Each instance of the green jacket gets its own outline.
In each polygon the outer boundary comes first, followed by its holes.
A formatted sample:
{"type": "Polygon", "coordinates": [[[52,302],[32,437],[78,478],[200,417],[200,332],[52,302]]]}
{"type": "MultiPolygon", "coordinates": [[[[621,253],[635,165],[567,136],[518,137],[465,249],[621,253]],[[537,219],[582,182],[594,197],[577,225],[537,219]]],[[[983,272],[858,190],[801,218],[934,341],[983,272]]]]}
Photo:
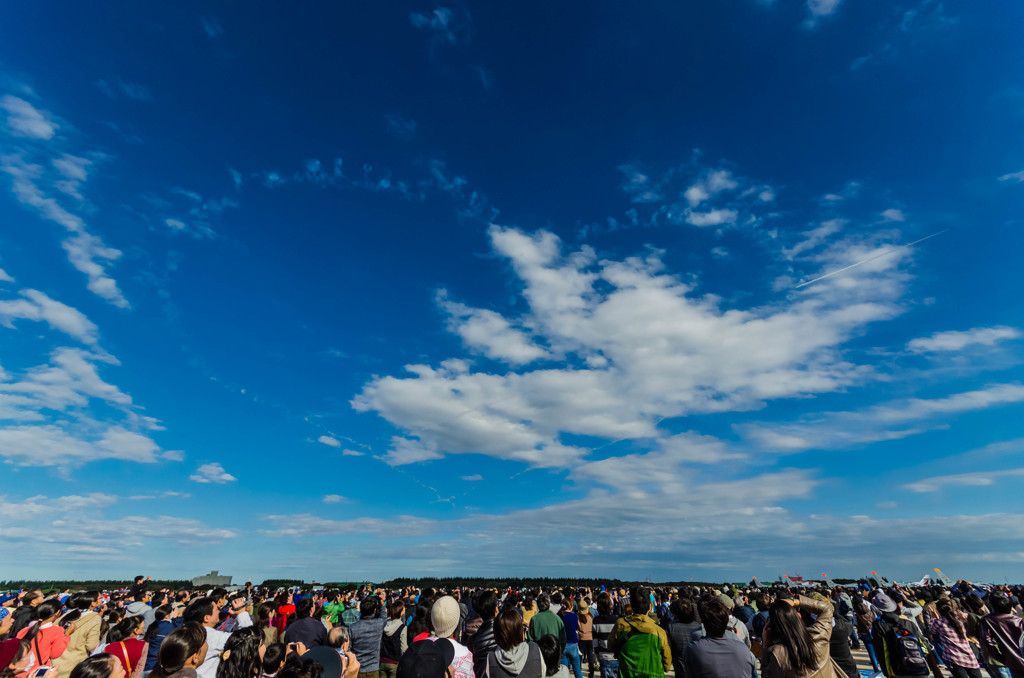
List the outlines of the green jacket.
{"type": "Polygon", "coordinates": [[[332,603],[324,604],[323,609],[329,622],[333,625],[337,625],[341,614],[345,609],[345,605],[342,603],[332,603]]]}
{"type": "Polygon", "coordinates": [[[619,660],[619,678],[643,678],[660,677],[672,668],[672,655],[667,635],[654,619],[645,614],[634,614],[618,619],[614,628],[608,639],[609,651],[614,652],[619,660]]]}
{"type": "Polygon", "coordinates": [[[529,626],[528,640],[536,642],[545,635],[552,634],[559,640],[560,652],[565,650],[566,643],[566,637],[564,625],[562,619],[549,610],[545,610],[534,615],[531,620],[529,626]]]}

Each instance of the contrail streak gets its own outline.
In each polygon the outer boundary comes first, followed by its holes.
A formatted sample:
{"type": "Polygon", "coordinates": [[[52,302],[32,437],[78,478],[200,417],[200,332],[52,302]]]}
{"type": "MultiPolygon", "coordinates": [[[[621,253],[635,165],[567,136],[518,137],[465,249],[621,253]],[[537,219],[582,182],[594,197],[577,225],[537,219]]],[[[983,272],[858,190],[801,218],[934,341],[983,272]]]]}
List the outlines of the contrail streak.
{"type": "Polygon", "coordinates": [[[892,254],[900,250],[917,244],[952,230],[951,227],[912,242],[901,245],[881,253],[834,271],[828,273],[811,280],[795,285],[793,289],[797,289],[831,277],[848,270],[864,264],[892,254]]]}

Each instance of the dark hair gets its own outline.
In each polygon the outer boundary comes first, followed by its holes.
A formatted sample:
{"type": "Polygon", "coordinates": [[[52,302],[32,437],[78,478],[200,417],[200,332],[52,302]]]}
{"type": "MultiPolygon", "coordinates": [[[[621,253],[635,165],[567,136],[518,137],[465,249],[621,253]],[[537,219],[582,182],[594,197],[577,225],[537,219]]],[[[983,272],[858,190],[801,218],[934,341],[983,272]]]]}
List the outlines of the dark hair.
{"type": "Polygon", "coordinates": [[[989,600],[993,613],[1000,614],[1008,614],[1012,612],[1013,606],[1012,600],[1002,592],[996,592],[990,595],[989,600]]]}
{"type": "Polygon", "coordinates": [[[269,627],[273,624],[271,622],[274,611],[269,605],[261,605],[257,611],[257,625],[261,627],[269,627]]]}
{"type": "Polygon", "coordinates": [[[650,609],[651,602],[648,591],[645,587],[635,587],[630,590],[629,599],[633,614],[646,614],[650,609]]]}
{"type": "Polygon", "coordinates": [[[160,645],[158,653],[158,665],[149,675],[153,678],[167,678],[181,670],[189,659],[200,651],[206,640],[206,631],[200,623],[194,622],[188,622],[168,634],[160,645]]]}
{"type": "Polygon", "coordinates": [[[728,628],[729,612],[722,600],[715,593],[703,595],[698,604],[699,616],[704,626],[707,636],[711,638],[722,638],[728,628]]]}
{"type": "Polygon", "coordinates": [[[299,619],[310,617],[314,606],[314,601],[310,598],[301,598],[296,604],[296,618],[299,619]]]}
{"type": "Polygon", "coordinates": [[[216,673],[216,678],[254,678],[262,674],[263,664],[259,655],[259,649],[265,639],[265,635],[262,629],[254,626],[250,626],[233,632],[226,642],[216,673]]]}
{"type": "Polygon", "coordinates": [[[783,598],[775,601],[769,608],[771,632],[771,636],[775,644],[781,645],[786,649],[790,665],[796,674],[812,672],[817,666],[817,661],[812,640],[803,622],[799,611],[783,598]]]}
{"type": "Polygon", "coordinates": [[[693,601],[687,598],[675,598],[670,605],[670,609],[677,622],[684,623],[693,623],[695,619],[695,613],[693,601]]]}
{"type": "Polygon", "coordinates": [[[263,660],[263,672],[267,674],[275,674],[279,672],[283,665],[286,657],[287,651],[286,645],[282,643],[274,643],[267,646],[263,660]]]}
{"type": "Polygon", "coordinates": [[[496,593],[493,590],[485,589],[478,592],[473,599],[473,608],[484,621],[494,618],[497,610],[498,598],[496,593]]]}
{"type": "Polygon", "coordinates": [[[222,598],[226,598],[228,595],[227,589],[218,587],[211,590],[208,596],[213,599],[215,602],[220,600],[222,598]]]}
{"type": "Polygon", "coordinates": [[[164,620],[172,613],[172,607],[168,604],[164,604],[154,609],[154,620],[147,629],[143,638],[146,642],[150,642],[155,636],[159,634],[159,622],[164,620]]]}
{"type": "Polygon", "coordinates": [[[123,619],[110,629],[108,636],[108,643],[115,643],[120,642],[132,636],[138,627],[144,623],[143,616],[132,616],[123,619]]]}
{"type": "Polygon", "coordinates": [[[303,660],[299,659],[291,660],[290,658],[285,664],[278,674],[279,678],[321,678],[322,672],[322,667],[320,663],[310,659],[303,660]]]}
{"type": "Polygon", "coordinates": [[[543,612],[549,610],[551,605],[551,599],[550,595],[545,592],[537,596],[536,601],[537,606],[539,611],[543,612]]]}
{"type": "Polygon", "coordinates": [[[948,598],[942,598],[936,602],[936,609],[940,616],[946,619],[949,624],[961,639],[966,639],[966,634],[962,621],[957,617],[953,602],[948,598]]]}
{"type": "Polygon", "coordinates": [[[389,619],[401,619],[405,608],[404,600],[398,599],[391,602],[388,606],[388,613],[389,619]]]}
{"type": "Polygon", "coordinates": [[[120,661],[115,656],[109,653],[100,653],[89,657],[75,666],[70,675],[74,678],[110,678],[113,671],[114,662],[120,661]]]}
{"type": "Polygon", "coordinates": [[[369,617],[373,615],[377,612],[380,601],[374,596],[368,596],[362,600],[359,607],[361,616],[364,617],[369,617]]]}
{"type": "Polygon", "coordinates": [[[407,627],[407,634],[408,644],[412,645],[412,639],[418,635],[429,630],[428,622],[430,615],[430,607],[424,604],[421,596],[421,602],[416,606],[413,619],[407,627]]]}
{"type": "Polygon", "coordinates": [[[138,575],[134,577],[134,582],[137,584],[143,581],[145,577],[143,576],[145,575],[138,575]]]}
{"type": "Polygon", "coordinates": [[[561,661],[562,651],[558,640],[553,634],[546,634],[537,641],[546,669],[544,675],[551,676],[558,672],[561,661]]]}
{"type": "Polygon", "coordinates": [[[596,601],[599,615],[603,616],[611,614],[613,609],[613,602],[611,596],[608,592],[602,592],[597,597],[596,601]]]}
{"type": "Polygon", "coordinates": [[[506,651],[510,650],[524,641],[524,630],[523,617],[515,609],[508,609],[501,612],[497,617],[494,626],[494,637],[495,641],[500,648],[506,651]]]}
{"type": "Polygon", "coordinates": [[[183,619],[187,622],[194,622],[203,625],[205,618],[213,612],[216,602],[213,598],[207,597],[201,597],[193,600],[188,604],[183,614],[183,619]]]}

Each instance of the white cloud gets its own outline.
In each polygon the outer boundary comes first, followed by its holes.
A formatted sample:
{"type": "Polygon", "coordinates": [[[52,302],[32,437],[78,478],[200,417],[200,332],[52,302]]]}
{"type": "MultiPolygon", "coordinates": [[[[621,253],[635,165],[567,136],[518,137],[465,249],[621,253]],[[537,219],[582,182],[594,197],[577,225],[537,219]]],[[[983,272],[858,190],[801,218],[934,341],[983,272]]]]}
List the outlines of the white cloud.
{"type": "Polygon", "coordinates": [[[905,216],[902,210],[893,208],[890,208],[883,211],[880,216],[883,222],[901,222],[905,221],[905,216]]]}
{"type": "Polygon", "coordinates": [[[730,253],[728,249],[724,247],[713,247],[711,251],[712,256],[717,259],[725,259],[729,257],[730,253]]]}
{"type": "MultiPolygon", "coordinates": [[[[555,234],[492,226],[489,232],[495,253],[509,260],[522,286],[529,311],[519,320],[561,360],[557,366],[522,370],[477,372],[464,360],[444,360],[439,366],[409,365],[409,376],[380,376],[370,381],[351,403],[360,412],[376,412],[408,435],[397,437],[384,459],[396,464],[435,459],[445,454],[478,453],[539,466],[564,466],[577,462],[587,451],[562,443],[562,435],[587,435],[609,440],[662,437],[655,423],[663,418],[755,408],[767,400],[835,391],[872,376],[872,367],[850,363],[838,347],[869,323],[897,316],[905,275],[899,271],[900,257],[881,259],[845,278],[829,278],[820,288],[760,307],[722,309],[718,297],[695,294],[693,286],[666,272],[658,254],[599,261],[589,246],[566,254],[555,234]]],[[[813,260],[827,269],[876,248],[858,238],[833,243],[813,260]]]]}
{"type": "Polygon", "coordinates": [[[339,440],[330,436],[326,435],[322,435],[317,439],[317,443],[318,442],[331,447],[340,448],[342,444],[339,440]]]}
{"type": "Polygon", "coordinates": [[[1024,182],[1024,170],[1012,173],[1008,173],[998,177],[998,181],[1003,182],[1024,182]]]}
{"type": "Polygon", "coordinates": [[[807,0],[807,8],[809,16],[803,25],[807,28],[813,28],[816,24],[818,20],[833,14],[838,10],[841,0],[807,0]]]}
{"type": "Polygon", "coordinates": [[[706,212],[688,212],[686,216],[686,222],[692,225],[700,227],[725,225],[735,223],[737,218],[738,214],[735,210],[727,209],[716,209],[706,212]]]}
{"type": "Polygon", "coordinates": [[[622,164],[618,169],[624,174],[624,181],[622,185],[622,190],[629,194],[633,203],[655,203],[665,199],[662,191],[654,185],[650,176],[632,164],[622,164]]]}
{"type": "Polygon", "coordinates": [[[101,79],[96,82],[96,86],[105,94],[112,99],[118,99],[123,96],[136,101],[149,101],[153,99],[152,93],[146,86],[128,81],[118,80],[111,82],[101,79]]]}
{"type": "Polygon", "coordinates": [[[323,497],[323,503],[333,504],[336,503],[342,503],[348,501],[345,497],[337,494],[328,494],[323,497]]]}
{"type": "Polygon", "coordinates": [[[201,27],[208,38],[215,39],[223,35],[224,32],[222,27],[218,18],[214,16],[207,15],[200,18],[201,27]]]}
{"type": "Polygon", "coordinates": [[[995,384],[977,390],[958,393],[943,398],[929,399],[913,398],[876,405],[860,411],[830,412],[804,418],[796,423],[760,423],[740,425],[736,427],[746,438],[766,449],[786,453],[814,449],[837,449],[855,445],[903,438],[947,425],[945,419],[950,415],[986,409],[991,407],[1024,402],[1024,386],[1017,384],[995,384]],[[904,426],[910,422],[923,422],[911,427],[904,426]],[[939,417],[937,423],[928,421],[939,417]]]}
{"type": "Polygon", "coordinates": [[[7,273],[7,272],[0,268],[0,282],[14,282],[14,278],[7,273]]]}
{"type": "Polygon", "coordinates": [[[802,240],[790,248],[784,248],[782,251],[784,257],[791,260],[806,251],[810,251],[816,249],[827,241],[829,237],[839,232],[846,222],[842,219],[832,219],[823,222],[818,227],[802,233],[803,240],[802,240]]]}
{"type": "Polygon", "coordinates": [[[437,303],[449,315],[449,330],[459,335],[468,347],[481,352],[488,357],[517,365],[525,364],[549,356],[547,351],[533,343],[526,333],[514,327],[502,316],[494,311],[472,308],[460,303],[449,300],[445,290],[440,290],[437,295],[437,303]]]}
{"type": "Polygon", "coordinates": [[[6,122],[11,131],[17,136],[46,140],[52,139],[58,128],[47,113],[38,110],[29,102],[12,95],[5,95],[0,100],[0,107],[7,112],[6,122]]]}
{"type": "Polygon", "coordinates": [[[98,328],[82,313],[71,307],[52,299],[44,293],[36,290],[29,289],[19,291],[24,299],[8,300],[0,300],[0,323],[11,328],[13,319],[24,319],[45,322],[52,328],[62,332],[86,344],[96,344],[98,337],[98,328]]]}
{"type": "Polygon", "coordinates": [[[982,346],[991,347],[1002,341],[1016,339],[1022,336],[1021,331],[1015,328],[1004,326],[996,326],[985,328],[975,328],[964,331],[951,331],[939,332],[927,337],[916,338],[907,343],[907,350],[913,353],[939,353],[960,351],[970,346],[982,346]]]}
{"type": "Polygon", "coordinates": [[[417,124],[414,120],[408,119],[399,114],[389,114],[385,116],[388,132],[398,139],[408,140],[415,136],[417,129],[417,124]]]}
{"type": "MultiPolygon", "coordinates": [[[[62,243],[71,265],[88,277],[88,289],[118,307],[126,308],[130,305],[114,281],[106,272],[106,266],[121,256],[121,252],[104,244],[101,239],[89,233],[82,218],[64,208],[52,195],[48,195],[40,186],[44,171],[41,166],[25,162],[21,157],[12,155],[0,157],[0,169],[12,178],[12,191],[19,202],[33,209],[43,218],[63,226],[70,234],[62,243]]],[[[58,171],[65,175],[68,170],[66,166],[57,165],[58,171]]],[[[66,154],[61,153],[61,159],[67,158],[66,154]]]]}
{"type": "Polygon", "coordinates": [[[924,478],[903,486],[904,488],[917,493],[926,493],[937,492],[949,486],[972,486],[977,487],[994,485],[999,479],[1024,476],[1024,468],[993,471],[982,471],[924,478]]]}
{"type": "Polygon", "coordinates": [[[736,189],[739,184],[728,170],[720,169],[708,172],[699,180],[686,189],[684,196],[692,207],[697,207],[700,203],[713,197],[724,191],[736,189]]]}
{"type": "Polygon", "coordinates": [[[222,465],[218,463],[207,463],[198,467],[194,473],[190,476],[190,480],[200,483],[207,484],[211,483],[216,484],[223,484],[236,481],[237,478],[226,472],[222,465]]]}
{"type": "Polygon", "coordinates": [[[461,476],[460,479],[467,482],[475,482],[483,480],[483,476],[479,474],[474,474],[470,475],[461,476]]]}

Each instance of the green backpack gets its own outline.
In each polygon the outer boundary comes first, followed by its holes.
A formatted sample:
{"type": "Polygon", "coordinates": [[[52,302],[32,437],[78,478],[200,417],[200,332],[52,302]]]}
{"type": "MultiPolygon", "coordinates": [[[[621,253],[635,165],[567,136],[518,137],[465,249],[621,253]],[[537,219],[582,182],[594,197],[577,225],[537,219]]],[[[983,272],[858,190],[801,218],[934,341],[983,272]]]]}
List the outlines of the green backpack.
{"type": "Polygon", "coordinates": [[[620,650],[619,659],[618,678],[664,678],[665,674],[661,658],[662,654],[661,640],[658,635],[647,633],[634,633],[627,640],[620,650]]]}

